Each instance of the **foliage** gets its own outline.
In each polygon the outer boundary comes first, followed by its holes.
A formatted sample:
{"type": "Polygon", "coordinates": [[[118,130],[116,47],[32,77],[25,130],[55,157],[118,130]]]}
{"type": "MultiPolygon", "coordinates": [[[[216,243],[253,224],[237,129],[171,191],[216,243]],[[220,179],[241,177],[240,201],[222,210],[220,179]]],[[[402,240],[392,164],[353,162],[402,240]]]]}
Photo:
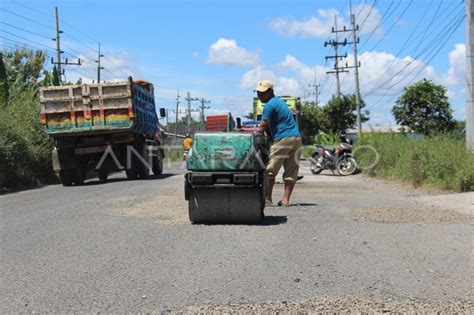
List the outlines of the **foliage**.
{"type": "Polygon", "coordinates": [[[3,53],[6,72],[10,90],[10,95],[17,91],[20,91],[37,86],[38,80],[41,76],[43,72],[43,67],[46,55],[45,52],[37,50],[29,50],[25,48],[21,48],[13,51],[7,51],[3,53]]]}
{"type": "Polygon", "coordinates": [[[54,181],[54,176],[51,165],[51,155],[52,141],[44,132],[40,123],[40,109],[39,104],[35,97],[35,93],[33,88],[24,91],[12,93],[9,100],[9,105],[5,108],[0,109],[0,175],[0,187],[16,188],[35,185],[47,182],[54,181]]]}
{"type": "MultiPolygon", "coordinates": [[[[341,97],[333,96],[323,108],[320,117],[320,125],[322,130],[336,134],[337,134],[346,129],[356,127],[357,119],[356,111],[357,107],[354,95],[342,95],[341,97]]],[[[361,123],[365,122],[369,120],[369,112],[364,110],[361,114],[361,123]]],[[[365,106],[365,102],[361,99],[361,111],[365,106]]]]}
{"type": "Polygon", "coordinates": [[[300,126],[299,126],[302,138],[304,144],[313,144],[318,133],[320,128],[319,122],[319,118],[321,110],[317,105],[316,107],[314,102],[306,102],[302,104],[300,120],[300,126]]]}
{"type": "Polygon", "coordinates": [[[0,52],[0,108],[5,107],[8,101],[9,93],[9,89],[8,78],[7,78],[5,66],[3,60],[3,53],[0,52]]]}
{"type": "Polygon", "coordinates": [[[40,76],[43,72],[44,52],[27,50],[23,48],[15,51],[9,51],[4,54],[5,67],[9,90],[9,95],[7,105],[0,108],[0,187],[17,188],[45,183],[56,180],[51,165],[51,157],[52,141],[43,130],[40,121],[40,105],[36,95],[36,91],[40,76]]]}
{"type": "Polygon", "coordinates": [[[446,90],[443,86],[435,84],[431,81],[424,79],[410,86],[405,87],[403,95],[399,97],[392,109],[396,122],[400,125],[410,127],[413,131],[429,135],[452,130],[454,126],[454,122],[452,116],[452,111],[446,95],[446,90]]]}
{"type": "Polygon", "coordinates": [[[448,134],[420,140],[413,140],[403,134],[389,133],[371,133],[364,135],[358,142],[354,149],[357,158],[362,167],[368,167],[375,159],[374,151],[362,145],[368,145],[374,148],[379,155],[379,161],[375,166],[364,170],[368,175],[391,179],[399,180],[411,183],[415,187],[422,186],[461,191],[474,191],[474,155],[466,149],[465,140],[454,138],[448,134]]]}
{"type": "Polygon", "coordinates": [[[60,81],[56,65],[53,68],[51,76],[51,84],[54,86],[58,86],[60,85],[60,81]]]}

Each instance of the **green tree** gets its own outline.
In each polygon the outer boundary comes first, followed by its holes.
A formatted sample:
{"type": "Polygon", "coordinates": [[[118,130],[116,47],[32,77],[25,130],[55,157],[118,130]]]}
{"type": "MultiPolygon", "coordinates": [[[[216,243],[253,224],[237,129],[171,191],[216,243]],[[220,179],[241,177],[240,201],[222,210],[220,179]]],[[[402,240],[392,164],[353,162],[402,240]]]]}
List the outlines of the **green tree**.
{"type": "MultiPolygon", "coordinates": [[[[356,127],[357,119],[356,111],[357,107],[354,95],[342,95],[341,97],[333,96],[323,108],[320,117],[320,127],[326,132],[336,134],[346,129],[356,127]]],[[[361,123],[365,122],[369,120],[369,110],[362,111],[365,106],[365,102],[361,100],[361,123]]]]}
{"type": "Polygon", "coordinates": [[[45,52],[38,50],[31,50],[24,48],[23,48],[5,52],[3,58],[7,76],[10,90],[10,94],[12,94],[12,90],[22,90],[29,87],[36,86],[43,72],[43,67],[46,55],[45,52]]]}
{"type": "Polygon", "coordinates": [[[320,128],[320,122],[321,108],[317,106],[316,107],[314,102],[306,102],[302,104],[300,120],[300,124],[299,128],[302,135],[302,139],[304,144],[313,144],[318,133],[320,128]]]}
{"type": "Polygon", "coordinates": [[[442,85],[438,85],[429,80],[424,79],[414,84],[404,88],[404,93],[398,99],[392,109],[396,122],[403,126],[407,126],[414,131],[428,135],[441,132],[451,131],[454,127],[454,123],[452,115],[452,111],[446,95],[446,89],[442,85]]]}
{"type": "Polygon", "coordinates": [[[61,85],[60,84],[60,81],[58,73],[56,66],[54,66],[52,71],[52,75],[51,80],[52,85],[57,86],[61,85]]]}
{"type": "Polygon", "coordinates": [[[9,87],[8,80],[5,67],[3,60],[3,54],[4,53],[0,52],[0,107],[4,107],[8,103],[9,91],[9,87]]]}
{"type": "Polygon", "coordinates": [[[44,77],[42,82],[42,86],[51,86],[51,76],[49,72],[50,71],[45,71],[44,77]]]}

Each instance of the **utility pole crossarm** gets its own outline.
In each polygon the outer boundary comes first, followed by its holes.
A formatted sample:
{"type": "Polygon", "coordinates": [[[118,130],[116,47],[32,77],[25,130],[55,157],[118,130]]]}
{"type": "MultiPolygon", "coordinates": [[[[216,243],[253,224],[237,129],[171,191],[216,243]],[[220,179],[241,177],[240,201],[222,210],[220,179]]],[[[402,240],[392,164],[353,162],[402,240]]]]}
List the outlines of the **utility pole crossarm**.
{"type": "Polygon", "coordinates": [[[60,66],[65,65],[75,65],[80,66],[81,64],[81,60],[79,57],[77,62],[69,62],[68,58],[66,58],[64,62],[61,59],[61,54],[65,52],[61,50],[60,45],[60,34],[64,33],[59,28],[59,24],[58,9],[59,8],[55,7],[55,36],[52,40],[56,42],[56,62],[53,57],[52,59],[51,57],[51,63],[58,66],[57,67],[58,76],[60,84],[62,83],[61,75],[65,75],[64,69],[60,66]]]}

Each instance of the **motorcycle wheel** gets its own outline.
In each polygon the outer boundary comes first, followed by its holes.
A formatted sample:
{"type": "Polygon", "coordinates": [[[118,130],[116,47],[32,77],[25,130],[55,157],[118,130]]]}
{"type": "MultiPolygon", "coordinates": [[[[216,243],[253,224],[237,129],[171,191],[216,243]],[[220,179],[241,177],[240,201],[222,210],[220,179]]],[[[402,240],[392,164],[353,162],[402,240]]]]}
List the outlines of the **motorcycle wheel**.
{"type": "Polygon", "coordinates": [[[338,173],[342,176],[346,176],[354,174],[357,170],[358,169],[358,165],[354,157],[350,157],[345,156],[340,159],[339,160],[336,166],[338,173]]]}
{"type": "Polygon", "coordinates": [[[315,175],[321,173],[324,168],[322,167],[323,157],[318,154],[314,154],[310,160],[310,169],[312,173],[313,174],[315,175]]]}

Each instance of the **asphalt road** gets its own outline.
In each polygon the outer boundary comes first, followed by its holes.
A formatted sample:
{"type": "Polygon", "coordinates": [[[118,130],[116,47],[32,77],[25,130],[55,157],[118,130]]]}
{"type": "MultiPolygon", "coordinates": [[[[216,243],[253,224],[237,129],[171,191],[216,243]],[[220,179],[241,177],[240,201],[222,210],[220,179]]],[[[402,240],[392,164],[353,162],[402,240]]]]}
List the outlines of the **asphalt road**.
{"type": "MultiPolygon", "coordinates": [[[[187,219],[187,205],[183,196],[183,169],[178,164],[168,165],[164,175],[146,180],[128,181],[123,174],[115,174],[107,184],[92,180],[79,187],[64,187],[57,185],[0,196],[1,260],[0,281],[0,313],[37,312],[138,312],[160,312],[195,305],[239,303],[253,303],[278,300],[295,301],[324,296],[338,298],[350,296],[364,298],[409,299],[427,303],[443,302],[467,305],[473,298],[472,284],[473,263],[472,194],[461,196],[472,203],[448,209],[428,202],[434,197],[425,192],[408,189],[361,176],[338,177],[327,174],[315,176],[303,169],[304,179],[297,185],[291,207],[267,207],[265,221],[260,225],[191,225],[187,219]]],[[[282,184],[275,186],[275,201],[282,192],[282,184]]],[[[453,195],[437,198],[444,201],[458,198],[453,195]]]]}

